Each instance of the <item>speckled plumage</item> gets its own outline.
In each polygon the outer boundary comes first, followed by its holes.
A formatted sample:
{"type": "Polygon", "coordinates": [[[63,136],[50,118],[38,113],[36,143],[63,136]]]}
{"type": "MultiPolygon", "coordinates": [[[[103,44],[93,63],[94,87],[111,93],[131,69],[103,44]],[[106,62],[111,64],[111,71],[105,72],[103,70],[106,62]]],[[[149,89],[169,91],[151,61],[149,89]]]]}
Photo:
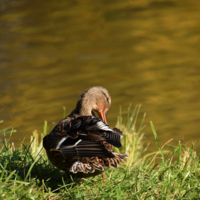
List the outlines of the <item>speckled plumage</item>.
{"type": "Polygon", "coordinates": [[[120,140],[122,133],[118,128],[111,129],[107,124],[106,114],[111,104],[111,98],[107,90],[102,87],[91,87],[84,91],[79,97],[76,107],[70,115],[57,124],[49,134],[43,138],[43,145],[47,153],[49,159],[53,165],[69,174],[88,175],[95,175],[103,172],[104,168],[117,167],[120,162],[129,155],[114,152],[113,146],[120,147],[121,145],[120,140]],[[93,110],[99,114],[100,118],[97,118],[94,114],[93,110]]]}

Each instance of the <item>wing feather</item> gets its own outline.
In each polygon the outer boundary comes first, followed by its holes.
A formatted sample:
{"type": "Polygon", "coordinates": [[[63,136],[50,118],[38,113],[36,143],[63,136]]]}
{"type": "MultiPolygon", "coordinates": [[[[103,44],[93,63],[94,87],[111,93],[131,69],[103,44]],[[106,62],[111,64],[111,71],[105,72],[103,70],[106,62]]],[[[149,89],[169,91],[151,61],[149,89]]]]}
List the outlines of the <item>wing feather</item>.
{"type": "Polygon", "coordinates": [[[77,140],[74,140],[74,144],[66,144],[68,139],[66,141],[61,144],[60,149],[61,152],[64,157],[71,157],[75,156],[84,157],[91,157],[95,156],[102,157],[113,157],[115,156],[111,153],[113,152],[108,151],[105,147],[101,142],[89,141],[85,140],[87,141],[78,140],[78,143],[77,140]]]}

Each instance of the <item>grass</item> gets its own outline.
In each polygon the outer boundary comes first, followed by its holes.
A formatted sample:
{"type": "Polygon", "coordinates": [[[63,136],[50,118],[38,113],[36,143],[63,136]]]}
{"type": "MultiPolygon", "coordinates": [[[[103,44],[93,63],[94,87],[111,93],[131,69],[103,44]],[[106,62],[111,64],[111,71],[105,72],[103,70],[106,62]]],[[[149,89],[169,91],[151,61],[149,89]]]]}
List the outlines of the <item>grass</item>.
{"type": "Polygon", "coordinates": [[[199,157],[193,149],[193,145],[190,149],[180,143],[175,146],[171,146],[171,150],[166,151],[164,147],[169,146],[169,140],[162,148],[159,144],[159,140],[152,122],[150,124],[158,147],[158,151],[150,154],[144,153],[143,138],[142,131],[144,127],[143,123],[144,119],[137,130],[136,125],[137,117],[139,112],[140,106],[136,106],[132,113],[129,106],[127,114],[127,122],[122,122],[121,113],[116,126],[123,130],[124,136],[121,141],[123,146],[119,151],[128,153],[131,156],[117,169],[112,169],[106,170],[106,185],[104,185],[101,176],[79,180],[74,178],[68,184],[68,178],[64,173],[53,166],[49,162],[40,141],[42,137],[50,131],[47,128],[47,122],[45,122],[43,132],[40,137],[36,131],[34,132],[29,146],[22,144],[18,149],[5,138],[6,134],[12,135],[15,129],[7,129],[0,132],[4,134],[4,144],[0,150],[0,199],[47,199],[51,200],[58,199],[200,199],[200,162],[199,157]]]}

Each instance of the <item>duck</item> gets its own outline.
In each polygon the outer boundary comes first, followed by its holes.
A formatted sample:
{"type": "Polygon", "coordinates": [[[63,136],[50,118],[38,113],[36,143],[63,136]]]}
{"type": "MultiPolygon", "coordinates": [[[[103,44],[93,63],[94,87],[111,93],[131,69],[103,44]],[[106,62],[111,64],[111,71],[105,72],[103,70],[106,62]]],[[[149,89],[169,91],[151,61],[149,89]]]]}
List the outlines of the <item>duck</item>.
{"type": "Polygon", "coordinates": [[[122,161],[129,156],[126,154],[114,152],[114,147],[119,148],[121,147],[120,140],[122,136],[122,131],[117,128],[111,129],[107,121],[107,113],[111,104],[111,97],[107,89],[100,86],[96,86],[94,87],[90,87],[80,94],[75,108],[67,117],[62,120],[54,127],[50,133],[43,138],[43,146],[46,151],[48,158],[52,164],[69,175],[80,175],[77,177],[93,176],[101,173],[105,174],[105,169],[113,168],[117,168],[122,161]],[[98,115],[98,118],[95,114],[95,111],[98,115]]]}

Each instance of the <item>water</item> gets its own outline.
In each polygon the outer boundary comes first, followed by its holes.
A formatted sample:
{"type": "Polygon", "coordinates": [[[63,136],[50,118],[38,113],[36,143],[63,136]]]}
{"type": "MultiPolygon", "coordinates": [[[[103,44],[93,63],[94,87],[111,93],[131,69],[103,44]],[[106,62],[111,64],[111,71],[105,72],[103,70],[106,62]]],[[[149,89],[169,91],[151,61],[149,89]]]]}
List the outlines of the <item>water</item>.
{"type": "Polygon", "coordinates": [[[122,106],[124,119],[129,104],[142,104],[141,110],[138,122],[142,119],[143,112],[148,113],[145,122],[147,126],[143,131],[145,135],[145,143],[150,142],[149,152],[157,150],[149,123],[152,120],[156,128],[161,145],[173,138],[172,144],[177,144],[179,140],[189,146],[192,141],[196,141],[196,149],[200,150],[199,144],[200,112],[200,61],[199,57],[200,49],[200,3],[196,1],[177,0],[171,1],[158,0],[124,1],[93,1],[89,0],[77,1],[41,1],[36,0],[6,1],[0,1],[0,113],[0,119],[4,119],[4,123],[0,125],[0,129],[14,126],[17,132],[13,134],[12,140],[18,146],[24,136],[28,145],[32,132],[37,129],[39,133],[42,132],[43,123],[46,119],[49,123],[61,121],[63,114],[62,110],[65,105],[67,115],[75,107],[79,94],[87,88],[93,86],[100,85],[108,89],[112,97],[112,104],[108,114],[108,122],[113,127],[116,123],[120,105],[122,106]]]}

